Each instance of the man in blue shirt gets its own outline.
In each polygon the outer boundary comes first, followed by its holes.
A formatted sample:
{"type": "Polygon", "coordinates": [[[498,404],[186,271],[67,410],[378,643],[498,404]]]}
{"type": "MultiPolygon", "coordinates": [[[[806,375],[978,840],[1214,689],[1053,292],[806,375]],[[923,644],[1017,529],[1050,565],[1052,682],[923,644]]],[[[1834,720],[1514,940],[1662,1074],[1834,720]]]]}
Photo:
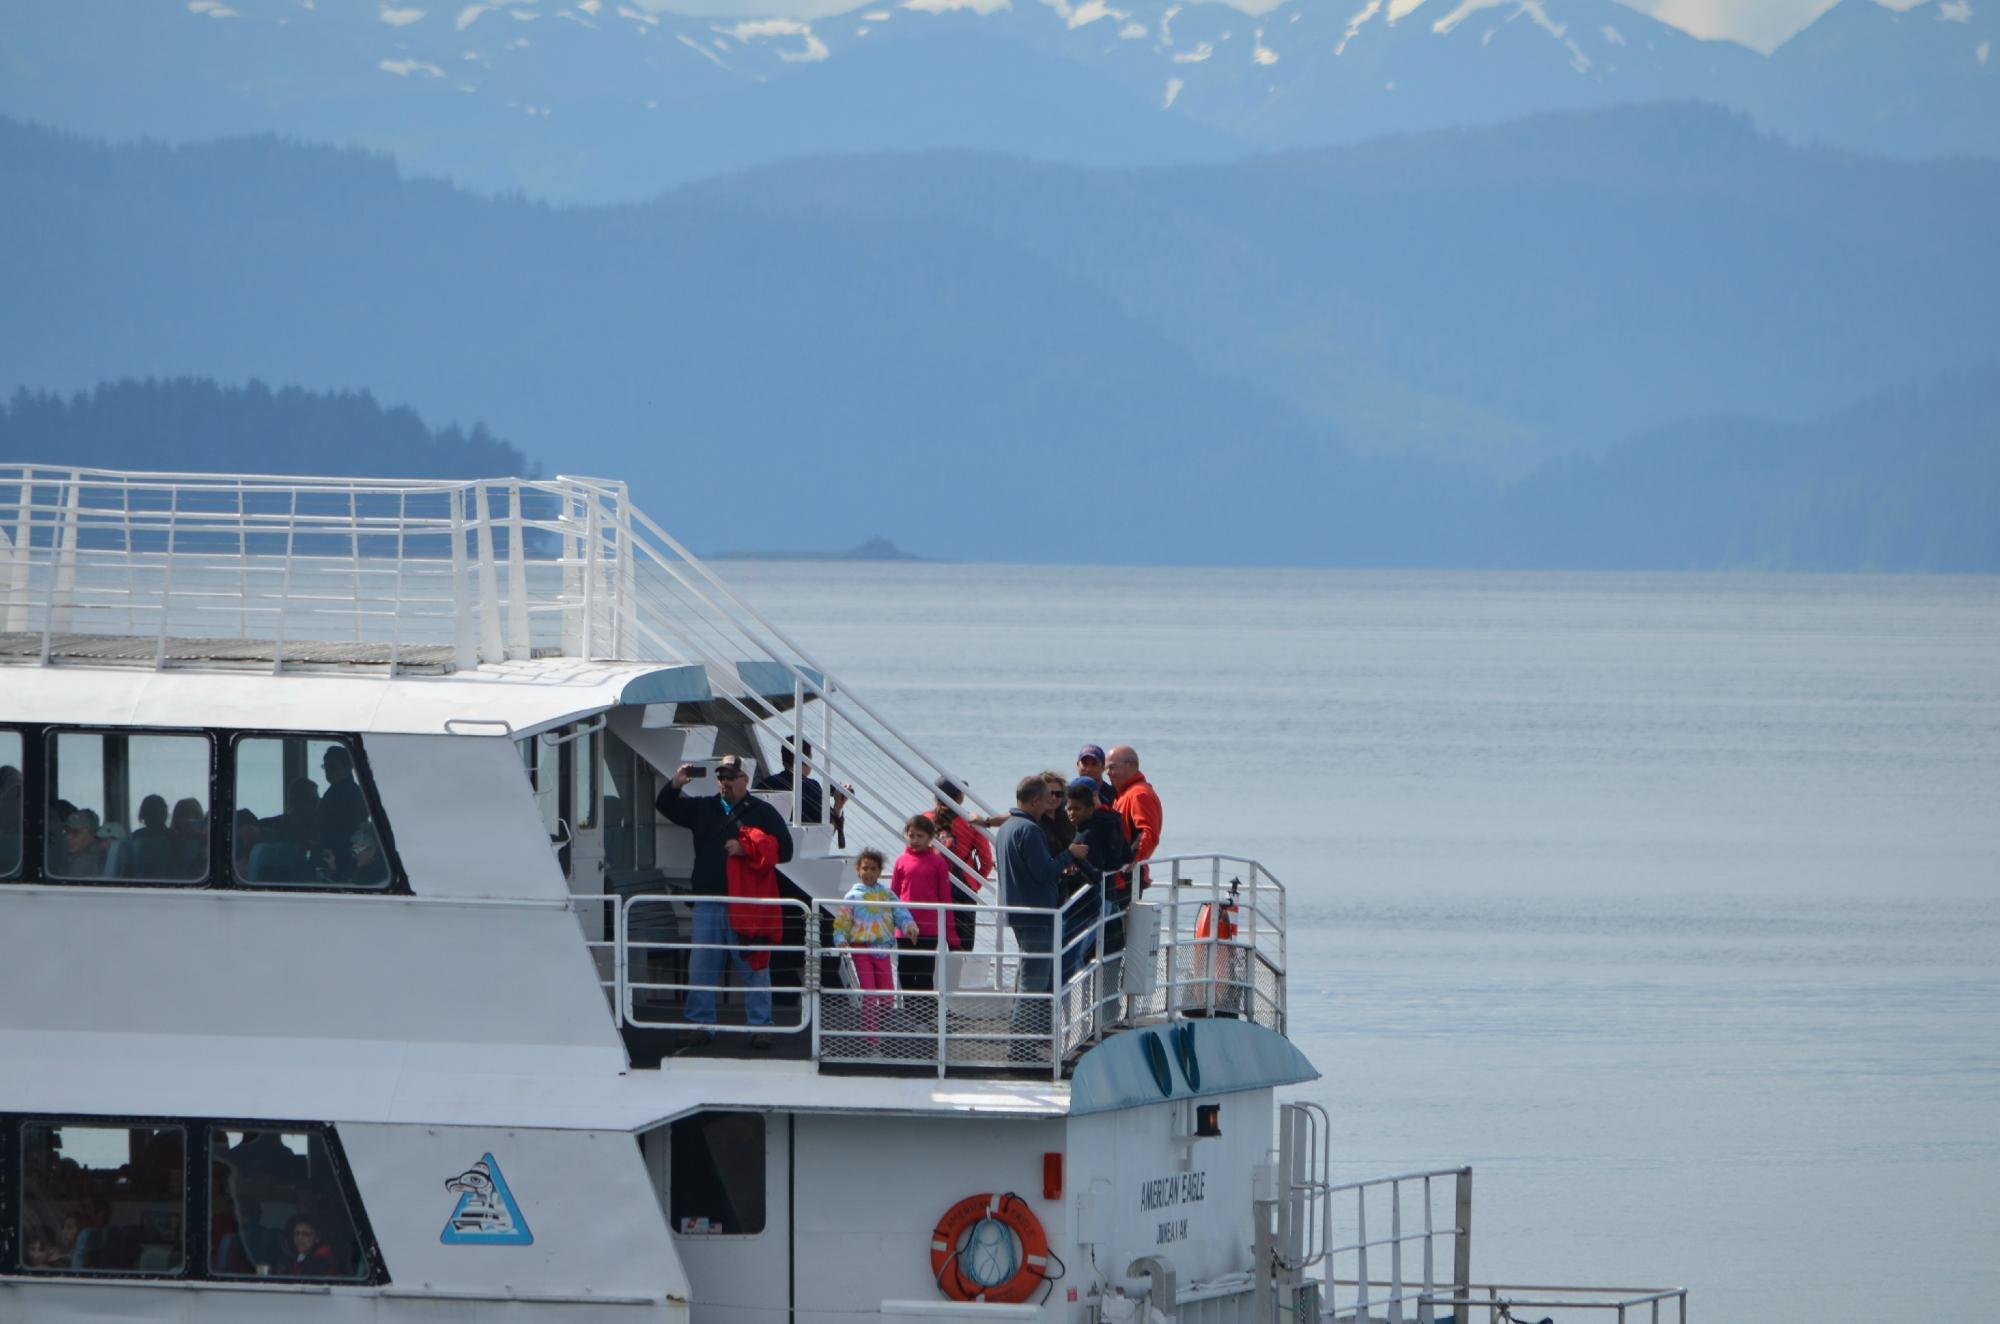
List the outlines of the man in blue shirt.
{"type": "MultiPolygon", "coordinates": [[[[1060,876],[1063,863],[1053,851],[1038,819],[1047,809],[1052,792],[1039,774],[1022,779],[1017,788],[1016,804],[998,830],[995,843],[1001,904],[1010,908],[1007,919],[1021,956],[1021,971],[1012,1028],[1016,1035],[1037,1037],[1017,1039],[1010,1044],[1009,1060],[1022,1061],[1047,1060],[1046,1041],[1051,1031],[1050,1004],[1045,996],[1053,991],[1056,928],[1053,913],[1062,902],[1060,876]],[[1040,913],[1016,911],[1013,907],[1031,907],[1040,913]]],[[[1085,843],[1071,845],[1067,853],[1081,860],[1089,853],[1085,843]]]]}

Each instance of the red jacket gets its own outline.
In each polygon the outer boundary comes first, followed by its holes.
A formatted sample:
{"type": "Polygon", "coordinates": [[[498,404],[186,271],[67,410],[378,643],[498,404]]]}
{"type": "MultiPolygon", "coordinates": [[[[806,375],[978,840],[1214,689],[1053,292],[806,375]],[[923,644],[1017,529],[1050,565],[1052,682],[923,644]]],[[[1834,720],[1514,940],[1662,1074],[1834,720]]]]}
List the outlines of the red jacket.
{"type": "Polygon", "coordinates": [[[952,867],[952,874],[975,892],[979,890],[982,878],[990,876],[994,866],[994,856],[991,843],[986,834],[963,817],[955,815],[950,821],[948,846],[953,854],[976,868],[977,873],[956,866],[952,867]]]}
{"type": "MultiPolygon", "coordinates": [[[[779,851],[776,838],[758,828],[745,826],[740,829],[737,838],[743,853],[726,857],[727,894],[733,898],[777,898],[779,894],[776,873],[779,851]]],[[[728,907],[731,932],[748,944],[773,944],[782,940],[782,908],[775,905],[732,904],[728,907]]],[[[745,962],[753,969],[762,969],[770,962],[770,951],[751,951],[743,954],[745,962]]]]}
{"type": "MultiPolygon", "coordinates": [[[[1114,807],[1124,821],[1131,844],[1134,866],[1152,856],[1158,847],[1163,829],[1163,811],[1160,799],[1143,774],[1139,773],[1118,792],[1114,807]]],[[[1149,882],[1144,870],[1137,870],[1142,889],[1149,882]]]]}

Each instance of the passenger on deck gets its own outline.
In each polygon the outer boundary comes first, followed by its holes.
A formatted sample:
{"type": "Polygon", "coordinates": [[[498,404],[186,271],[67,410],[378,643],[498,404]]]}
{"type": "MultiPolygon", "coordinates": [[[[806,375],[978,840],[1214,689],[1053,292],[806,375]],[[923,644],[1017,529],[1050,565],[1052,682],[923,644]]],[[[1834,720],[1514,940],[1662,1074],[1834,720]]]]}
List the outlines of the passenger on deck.
{"type": "MultiPolygon", "coordinates": [[[[1099,800],[1095,781],[1080,775],[1066,788],[1065,809],[1077,842],[1087,846],[1083,860],[1072,858],[1063,866],[1062,887],[1066,900],[1063,975],[1065,982],[1097,954],[1097,942],[1091,931],[1105,912],[1106,874],[1123,868],[1130,860],[1130,849],[1120,815],[1099,800]]],[[[1122,950],[1112,948],[1107,941],[1105,951],[1122,950]]]]}
{"type": "Polygon", "coordinates": [[[319,802],[320,843],[332,856],[332,866],[326,870],[334,879],[349,878],[354,866],[351,839],[355,829],[370,819],[366,799],[354,776],[352,754],[343,744],[332,744],[324,751],[322,769],[327,786],[319,802]]]}
{"type": "Polygon", "coordinates": [[[1101,801],[1106,806],[1112,805],[1115,799],[1115,793],[1105,777],[1105,753],[1102,747],[1095,744],[1086,744],[1079,750],[1076,761],[1078,776],[1089,778],[1095,785],[1101,801]]]}
{"type": "Polygon", "coordinates": [[[1048,790],[1045,810],[1039,820],[1049,840],[1052,852],[1059,855],[1068,849],[1075,837],[1075,831],[1064,809],[1068,780],[1059,771],[1049,770],[1041,774],[1048,790]]]}
{"type": "Polygon", "coordinates": [[[138,813],[141,826],[127,837],[119,854],[118,872],[120,877],[136,879],[164,879],[173,877],[174,845],[168,826],[168,808],[166,800],[159,794],[148,794],[141,802],[138,813]]]}
{"type": "Polygon", "coordinates": [[[63,877],[79,879],[95,879],[106,877],[106,848],[99,817],[93,809],[78,809],[67,816],[63,823],[62,862],[56,872],[63,877]]]}
{"type": "MultiPolygon", "coordinates": [[[[662,789],[655,804],[659,813],[690,832],[695,850],[690,883],[694,897],[685,1020],[698,1026],[713,1026],[717,1018],[717,990],[723,982],[725,959],[744,989],[748,1023],[765,1026],[773,1023],[769,968],[753,971],[736,948],[728,918],[726,861],[743,850],[736,834],[741,826],[753,826],[772,836],[778,843],[780,865],[793,859],[793,840],[778,810],[750,795],[748,773],[739,759],[728,755],[714,769],[721,794],[691,797],[682,791],[696,770],[684,763],[662,789]]],[[[751,1036],[753,1048],[769,1048],[770,1036],[761,1032],[751,1036]]]]}
{"type": "MultiPolygon", "coordinates": [[[[796,792],[799,800],[799,818],[802,823],[820,824],[823,814],[823,790],[812,776],[809,762],[802,774],[797,768],[792,742],[788,736],[782,743],[780,751],[781,770],[767,775],[756,783],[754,789],[761,791],[796,792]]],[[[809,760],[813,752],[810,742],[803,742],[804,753],[809,760]]]]}
{"type": "MultiPolygon", "coordinates": [[[[971,868],[953,864],[953,878],[971,894],[981,890],[983,879],[991,877],[994,864],[993,847],[987,835],[962,812],[965,790],[949,778],[940,776],[935,782],[936,798],[931,817],[944,844],[954,856],[971,868]]],[[[958,936],[957,947],[969,951],[975,946],[977,913],[969,909],[952,912],[958,936]]],[[[953,900],[967,902],[976,898],[954,889],[953,900]]]]}
{"type": "Polygon", "coordinates": [[[950,913],[926,907],[954,900],[949,868],[943,856],[933,848],[936,827],[929,818],[918,814],[907,821],[904,830],[906,848],[894,864],[891,883],[898,898],[912,906],[918,935],[901,939],[898,973],[902,989],[934,991],[939,932],[942,925],[948,949],[959,946],[956,928],[947,918],[950,913]]]}
{"type": "MultiPolygon", "coordinates": [[[[800,746],[807,761],[802,768],[798,767],[791,738],[787,737],[782,743],[780,751],[781,771],[765,776],[754,788],[760,791],[791,792],[796,786],[799,799],[799,819],[801,823],[819,824],[824,810],[824,794],[819,782],[811,776],[813,749],[810,741],[802,741],[800,746]]],[[[832,790],[833,808],[831,821],[840,840],[839,844],[844,846],[844,808],[847,798],[838,786],[832,790]]]]}
{"type": "Polygon", "coordinates": [[[860,1023],[871,1048],[879,1046],[878,1032],[887,1009],[893,1003],[895,954],[899,938],[916,936],[919,931],[914,917],[880,878],[887,860],[881,851],[866,847],[855,857],[854,868],[857,880],[843,897],[847,904],[836,910],[834,922],[835,943],[847,948],[862,995],[860,1001],[860,1023]]]}
{"type": "Polygon", "coordinates": [[[1140,769],[1139,758],[1132,746],[1119,746],[1112,749],[1107,764],[1107,773],[1117,794],[1114,806],[1125,822],[1140,891],[1150,883],[1145,871],[1136,869],[1136,865],[1152,857],[1158,847],[1163,829],[1163,812],[1160,798],[1140,769]]]}
{"type": "MultiPolygon", "coordinates": [[[[1052,912],[1061,903],[1059,865],[1039,821],[1048,808],[1049,792],[1045,778],[1038,774],[1023,779],[1017,787],[1016,805],[1000,829],[996,847],[1002,904],[1010,908],[1007,919],[1021,954],[1020,994],[1049,994],[1053,989],[1055,929],[1052,915],[1015,911],[1012,907],[1028,907],[1052,912]]],[[[1016,1000],[1012,1028],[1016,1035],[1046,1036],[1050,1032],[1049,1003],[1039,998],[1025,997],[1016,1000]]],[[[1009,1058],[1018,1061],[1047,1056],[1032,1041],[1023,1039],[1010,1044],[1009,1058]]],[[[1087,845],[1073,844],[1068,853],[1080,859],[1087,853],[1087,845]]]]}
{"type": "Polygon", "coordinates": [[[170,830],[173,840],[172,878],[186,880],[199,879],[207,872],[208,822],[199,800],[189,797],[176,801],[170,822],[170,830]]]}

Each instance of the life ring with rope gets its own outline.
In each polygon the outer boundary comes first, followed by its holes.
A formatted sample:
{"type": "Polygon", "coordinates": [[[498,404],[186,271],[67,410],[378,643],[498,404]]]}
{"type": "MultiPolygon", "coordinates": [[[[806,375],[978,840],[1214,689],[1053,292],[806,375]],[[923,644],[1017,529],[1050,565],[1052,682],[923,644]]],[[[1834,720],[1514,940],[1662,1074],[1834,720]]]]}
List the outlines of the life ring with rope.
{"type": "Polygon", "coordinates": [[[1048,1277],[1049,1246],[1042,1224],[1027,1203],[1014,1193],[988,1193],[967,1196],[950,1207],[934,1228],[930,1245],[930,1259],[935,1281],[944,1294],[957,1301],[1008,1304],[1025,1302],[1048,1277]],[[1015,1246],[1003,1235],[988,1235],[987,1224],[996,1232],[1011,1233],[1020,1253],[1014,1258],[1015,1246]]]}

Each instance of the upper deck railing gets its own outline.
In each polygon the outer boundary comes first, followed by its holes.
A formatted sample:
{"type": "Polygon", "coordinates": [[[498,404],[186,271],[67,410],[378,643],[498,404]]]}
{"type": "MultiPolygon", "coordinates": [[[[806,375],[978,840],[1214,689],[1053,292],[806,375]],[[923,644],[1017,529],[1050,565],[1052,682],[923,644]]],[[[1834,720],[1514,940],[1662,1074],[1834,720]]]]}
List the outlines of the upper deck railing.
{"type": "Polygon", "coordinates": [[[906,813],[929,803],[934,779],[950,773],[733,592],[714,572],[630,502],[624,483],[580,477],[430,481],[153,473],[0,464],[0,660],[46,665],[80,660],[153,666],[374,667],[387,676],[544,657],[701,665],[715,700],[780,740],[817,745],[812,761],[820,777],[854,787],[853,811],[895,836],[906,813]]]}
{"type": "Polygon", "coordinates": [[[825,1065],[953,1070],[1032,1069],[1060,1077],[1088,1045],[1121,1028],[1193,1017],[1228,1017],[1286,1031],[1285,890],[1256,860],[1206,854],[1153,861],[1152,884],[1125,913],[1104,913],[1092,888],[1081,887],[1058,909],[987,904],[902,903],[930,936],[916,951],[858,945],[852,916],[889,916],[887,907],[845,900],[731,899],[728,905],[770,912],[769,933],[761,939],[699,933],[686,893],[574,899],[614,1019],[623,1030],[700,1030],[727,1036],[763,1034],[800,1041],[795,1054],[825,1065]],[[765,959],[754,1007],[735,962],[751,952],[765,959]],[[972,946],[953,947],[954,915],[974,915],[972,946]]]}

